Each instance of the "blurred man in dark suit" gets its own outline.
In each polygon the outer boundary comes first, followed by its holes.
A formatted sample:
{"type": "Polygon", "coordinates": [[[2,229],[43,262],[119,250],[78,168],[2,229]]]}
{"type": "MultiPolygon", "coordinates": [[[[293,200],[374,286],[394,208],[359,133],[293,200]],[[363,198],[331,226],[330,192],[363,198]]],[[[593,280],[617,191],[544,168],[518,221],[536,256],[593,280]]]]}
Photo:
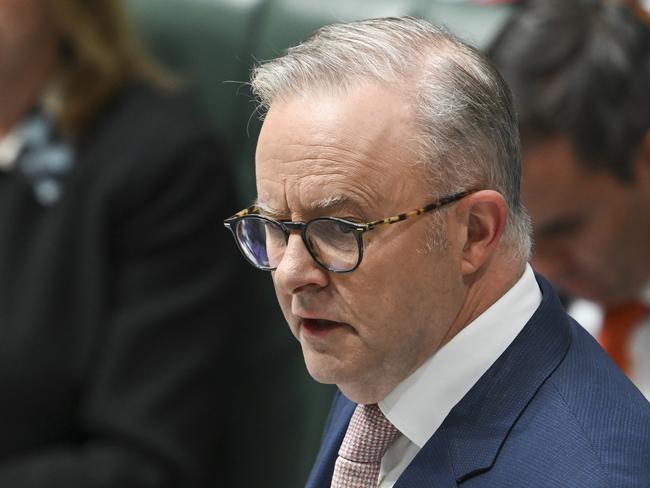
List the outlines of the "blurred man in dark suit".
{"type": "Polygon", "coordinates": [[[491,56],[513,90],[522,133],[524,166],[524,200],[534,223],[535,254],[534,266],[565,293],[578,299],[571,305],[570,312],[595,335],[621,368],[628,373],[646,396],[650,397],[650,112],[650,16],[634,1],[612,0],[531,0],[519,6],[490,49],[491,56]]]}

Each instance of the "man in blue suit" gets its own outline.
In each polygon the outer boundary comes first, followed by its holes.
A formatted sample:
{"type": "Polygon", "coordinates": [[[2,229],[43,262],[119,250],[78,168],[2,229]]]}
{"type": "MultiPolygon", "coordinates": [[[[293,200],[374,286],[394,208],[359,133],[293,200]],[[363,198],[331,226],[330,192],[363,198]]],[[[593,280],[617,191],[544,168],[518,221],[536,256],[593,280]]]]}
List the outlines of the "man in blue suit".
{"type": "Polygon", "coordinates": [[[258,201],[225,221],[248,262],[271,273],[279,302],[291,330],[300,343],[309,373],[318,381],[335,384],[339,387],[324,433],[321,449],[307,484],[308,488],[533,487],[650,487],[650,405],[581,328],[566,315],[551,287],[529,267],[530,223],[519,197],[520,171],[519,137],[510,95],[501,77],[479,53],[422,20],[410,18],[387,18],[325,27],[304,43],[256,69],[251,86],[267,111],[256,154],[258,201]]]}

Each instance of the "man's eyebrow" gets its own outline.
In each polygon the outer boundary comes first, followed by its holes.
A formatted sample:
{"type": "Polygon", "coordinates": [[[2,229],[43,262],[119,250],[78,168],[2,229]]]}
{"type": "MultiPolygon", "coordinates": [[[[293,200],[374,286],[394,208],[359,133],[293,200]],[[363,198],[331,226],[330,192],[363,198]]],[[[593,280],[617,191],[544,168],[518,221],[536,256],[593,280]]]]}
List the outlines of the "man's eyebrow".
{"type": "Polygon", "coordinates": [[[309,210],[318,210],[320,211],[337,209],[346,205],[352,204],[352,199],[346,195],[335,195],[311,202],[309,210]]]}
{"type": "Polygon", "coordinates": [[[254,208],[255,206],[261,215],[267,216],[274,219],[278,219],[282,217],[286,217],[286,211],[282,211],[277,209],[266,203],[259,200],[254,201],[254,208]]]}
{"type": "MultiPolygon", "coordinates": [[[[332,211],[353,203],[353,199],[346,195],[333,195],[317,200],[315,200],[309,203],[306,209],[307,212],[312,212],[317,211],[321,212],[326,211],[332,211]]],[[[288,211],[276,209],[271,205],[265,202],[257,200],[254,203],[260,214],[276,219],[288,218],[288,211]]]]}

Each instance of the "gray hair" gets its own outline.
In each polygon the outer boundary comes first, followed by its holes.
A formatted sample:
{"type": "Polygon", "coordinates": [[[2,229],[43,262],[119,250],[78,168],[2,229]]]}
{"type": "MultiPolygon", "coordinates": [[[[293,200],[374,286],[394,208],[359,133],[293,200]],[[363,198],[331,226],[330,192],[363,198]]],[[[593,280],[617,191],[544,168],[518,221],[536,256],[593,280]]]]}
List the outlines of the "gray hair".
{"type": "Polygon", "coordinates": [[[273,101],[307,93],[317,87],[337,93],[361,81],[371,81],[400,87],[411,102],[418,133],[415,138],[436,195],[470,187],[496,190],[504,196],[509,208],[504,240],[522,261],[530,257],[531,237],[530,220],[520,199],[521,159],[519,135],[510,92],[500,75],[480,53],[449,34],[421,19],[403,17],[376,19],[325,26],[302,44],[288,49],[283,56],[257,66],[252,73],[251,86],[263,109],[268,109],[273,101]]]}

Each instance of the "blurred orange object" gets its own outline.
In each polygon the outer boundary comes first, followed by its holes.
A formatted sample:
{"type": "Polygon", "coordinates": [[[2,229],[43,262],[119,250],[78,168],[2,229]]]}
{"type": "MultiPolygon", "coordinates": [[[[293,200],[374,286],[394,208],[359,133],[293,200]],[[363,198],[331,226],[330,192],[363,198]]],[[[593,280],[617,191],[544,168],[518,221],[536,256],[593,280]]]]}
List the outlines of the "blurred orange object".
{"type": "Polygon", "coordinates": [[[610,309],[606,311],[602,329],[597,339],[601,345],[614,361],[626,374],[630,374],[629,342],[633,331],[650,312],[650,308],[645,304],[638,302],[632,302],[610,309]]]}

